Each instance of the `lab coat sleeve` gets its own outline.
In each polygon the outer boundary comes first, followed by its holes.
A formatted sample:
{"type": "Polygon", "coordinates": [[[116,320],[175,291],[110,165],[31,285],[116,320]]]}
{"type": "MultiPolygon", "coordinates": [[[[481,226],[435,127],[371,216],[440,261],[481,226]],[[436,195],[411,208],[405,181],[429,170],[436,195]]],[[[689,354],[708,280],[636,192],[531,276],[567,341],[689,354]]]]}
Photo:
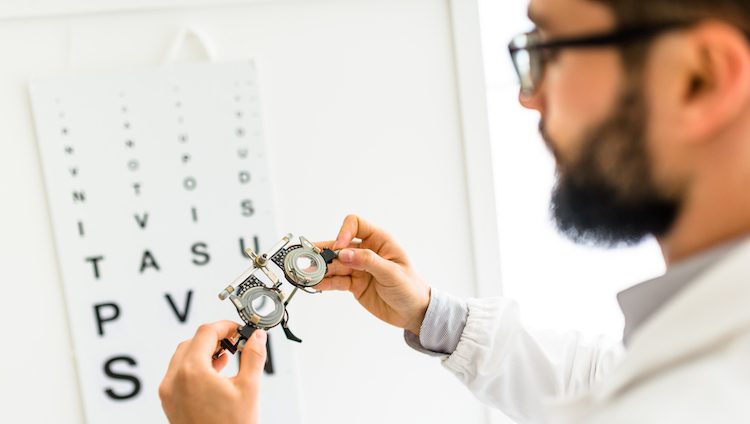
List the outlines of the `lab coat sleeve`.
{"type": "Polygon", "coordinates": [[[542,422],[544,418],[544,400],[578,395],[604,376],[616,363],[623,353],[622,345],[600,338],[586,340],[577,332],[564,333],[536,332],[524,328],[520,323],[518,307],[513,301],[503,298],[473,299],[468,300],[469,312],[464,330],[455,351],[449,356],[443,358],[443,365],[474,393],[477,398],[489,406],[497,408],[519,423],[533,423],[542,422]]]}

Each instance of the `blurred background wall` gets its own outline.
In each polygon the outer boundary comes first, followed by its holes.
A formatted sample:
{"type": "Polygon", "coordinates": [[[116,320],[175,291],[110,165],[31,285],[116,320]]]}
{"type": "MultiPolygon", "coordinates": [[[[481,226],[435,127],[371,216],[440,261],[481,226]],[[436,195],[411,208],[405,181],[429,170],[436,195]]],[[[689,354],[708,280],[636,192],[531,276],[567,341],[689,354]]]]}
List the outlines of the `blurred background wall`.
{"type": "MultiPolygon", "coordinates": [[[[69,74],[145,69],[162,63],[177,33],[187,26],[198,29],[212,41],[218,61],[257,60],[264,128],[269,152],[279,235],[288,231],[320,240],[333,238],[346,213],[358,213],[390,231],[407,249],[424,278],[433,285],[461,296],[478,295],[477,274],[495,275],[496,263],[474,261],[477,245],[489,246],[480,252],[496,252],[494,223],[479,241],[472,233],[479,224],[469,203],[478,190],[486,190],[483,200],[494,206],[491,177],[477,186],[468,180],[481,165],[467,167],[465,159],[487,148],[482,128],[484,101],[482,69],[476,60],[480,44],[475,2],[427,0],[202,1],[198,0],[128,1],[120,0],[8,1],[0,6],[0,115],[0,195],[2,199],[0,258],[4,271],[0,309],[3,338],[0,363],[0,422],[80,423],[83,417],[72,350],[27,91],[28,79],[69,74]],[[467,53],[455,46],[466,43],[475,46],[468,54],[473,64],[461,66],[467,53]],[[309,184],[316,177],[329,181],[321,198],[320,187],[309,184]],[[476,95],[470,97],[461,81],[470,81],[476,95]],[[476,134],[467,153],[467,128],[476,134]],[[469,122],[462,112],[473,111],[474,122],[469,122]]],[[[294,347],[299,367],[303,409],[307,423],[486,422],[488,414],[435,360],[411,351],[402,341],[401,331],[382,324],[364,312],[347,292],[299,297],[295,302],[295,331],[305,335],[305,343],[294,347]]],[[[194,59],[187,45],[186,61],[194,59]]],[[[216,281],[217,290],[226,282],[216,281]]]]}

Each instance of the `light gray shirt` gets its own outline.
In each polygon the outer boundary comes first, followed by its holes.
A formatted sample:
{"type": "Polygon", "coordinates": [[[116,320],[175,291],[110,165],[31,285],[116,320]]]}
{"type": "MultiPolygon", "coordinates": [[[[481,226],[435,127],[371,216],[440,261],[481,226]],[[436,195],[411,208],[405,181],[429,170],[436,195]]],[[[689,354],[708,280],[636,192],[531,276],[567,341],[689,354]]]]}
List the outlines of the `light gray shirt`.
{"type": "MultiPolygon", "coordinates": [[[[732,241],[693,256],[672,266],[664,275],[636,285],[618,293],[617,298],[625,320],[623,335],[623,342],[626,346],[632,333],[653,315],[657,310],[714,264],[723,258],[738,245],[740,241],[732,241]]],[[[418,336],[408,331],[404,332],[405,342],[414,349],[431,356],[441,356],[453,354],[458,344],[468,316],[468,307],[465,301],[433,288],[429,305],[418,336]]]]}

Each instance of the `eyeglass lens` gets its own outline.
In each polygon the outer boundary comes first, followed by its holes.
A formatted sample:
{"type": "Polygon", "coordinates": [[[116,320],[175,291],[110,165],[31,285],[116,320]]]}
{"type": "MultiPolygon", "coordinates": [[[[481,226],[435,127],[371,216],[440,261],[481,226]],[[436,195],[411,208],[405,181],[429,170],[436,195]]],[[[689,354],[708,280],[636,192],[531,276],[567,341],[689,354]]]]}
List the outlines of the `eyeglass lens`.
{"type": "Polygon", "coordinates": [[[543,74],[544,68],[543,52],[538,50],[533,50],[519,49],[512,54],[513,61],[519,80],[522,92],[527,95],[533,94],[537,88],[543,74]]]}

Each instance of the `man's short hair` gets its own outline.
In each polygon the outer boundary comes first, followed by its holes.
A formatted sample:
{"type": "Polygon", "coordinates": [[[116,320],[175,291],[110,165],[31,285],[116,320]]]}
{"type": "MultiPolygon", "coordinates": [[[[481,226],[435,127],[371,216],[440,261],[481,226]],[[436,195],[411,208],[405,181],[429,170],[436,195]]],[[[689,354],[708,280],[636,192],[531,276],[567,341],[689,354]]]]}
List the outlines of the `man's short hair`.
{"type": "Polygon", "coordinates": [[[628,26],[652,23],[675,22],[690,22],[710,18],[714,18],[726,21],[744,30],[750,29],[750,0],[592,0],[607,5],[612,9],[619,26],[628,26]]]}
{"type": "MultiPolygon", "coordinates": [[[[652,24],[657,25],[667,23],[691,23],[710,18],[724,21],[750,34],[750,0],[590,0],[607,6],[612,10],[619,27],[634,27],[652,24]]],[[[624,66],[632,76],[633,81],[640,81],[640,74],[653,38],[643,42],[629,44],[621,49],[624,66]]]]}

